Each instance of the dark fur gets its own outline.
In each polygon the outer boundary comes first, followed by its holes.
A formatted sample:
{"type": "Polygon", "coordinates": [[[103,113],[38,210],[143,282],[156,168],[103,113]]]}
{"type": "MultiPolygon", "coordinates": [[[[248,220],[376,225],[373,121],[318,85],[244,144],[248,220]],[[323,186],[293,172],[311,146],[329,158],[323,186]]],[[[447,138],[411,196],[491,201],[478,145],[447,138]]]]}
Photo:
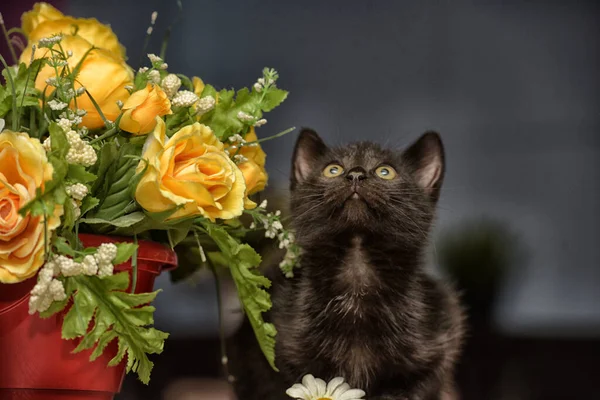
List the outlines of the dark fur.
{"type": "Polygon", "coordinates": [[[402,154],[365,142],[334,149],[329,149],[313,131],[304,130],[298,140],[293,160],[291,209],[298,242],[302,249],[301,264],[292,279],[285,279],[275,272],[272,293],[274,305],[269,317],[277,328],[276,363],[281,373],[272,372],[260,354],[248,324],[237,335],[232,358],[245,362],[232,365],[237,382],[236,387],[240,400],[270,400],[289,399],[284,391],[308,372],[327,381],[336,376],[343,376],[351,386],[365,389],[367,399],[441,400],[454,399],[453,368],[459,353],[463,330],[463,317],[456,295],[449,287],[434,280],[423,271],[423,259],[443,177],[444,153],[438,134],[428,133],[402,154]],[[382,163],[394,167],[398,175],[394,180],[383,180],[373,173],[382,163]],[[342,165],[346,171],[339,178],[327,178],[322,175],[323,169],[332,162],[342,165]],[[347,179],[349,171],[364,171],[366,179],[357,181],[347,179]],[[361,199],[350,198],[357,191],[361,199]]]}

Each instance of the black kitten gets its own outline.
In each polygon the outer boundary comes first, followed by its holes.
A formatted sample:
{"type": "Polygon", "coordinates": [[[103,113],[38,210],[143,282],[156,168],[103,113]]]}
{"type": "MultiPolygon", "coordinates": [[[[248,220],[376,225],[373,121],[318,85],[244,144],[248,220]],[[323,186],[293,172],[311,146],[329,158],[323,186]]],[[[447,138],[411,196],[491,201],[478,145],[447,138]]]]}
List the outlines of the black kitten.
{"type": "MultiPolygon", "coordinates": [[[[441,141],[437,133],[427,133],[403,153],[398,153],[368,142],[359,143],[340,148],[328,148],[314,131],[304,130],[298,139],[293,159],[291,185],[291,210],[298,243],[302,249],[301,264],[292,280],[275,276],[272,293],[274,305],[269,319],[277,326],[276,363],[281,373],[271,372],[267,364],[257,356],[247,366],[236,370],[239,400],[266,399],[286,399],[285,390],[309,373],[326,381],[341,375],[351,386],[365,390],[368,399],[437,400],[453,399],[453,367],[459,354],[463,331],[463,315],[456,296],[451,289],[428,276],[423,269],[423,259],[444,173],[444,154],[441,141]]],[[[237,339],[249,356],[253,346],[251,334],[240,332],[237,339]]]]}

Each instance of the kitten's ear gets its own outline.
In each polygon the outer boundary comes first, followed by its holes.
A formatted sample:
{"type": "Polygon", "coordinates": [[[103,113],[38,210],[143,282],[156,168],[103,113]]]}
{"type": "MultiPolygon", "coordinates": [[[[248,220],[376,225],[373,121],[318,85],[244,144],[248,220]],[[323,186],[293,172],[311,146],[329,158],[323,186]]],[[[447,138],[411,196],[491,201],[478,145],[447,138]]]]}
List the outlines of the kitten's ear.
{"type": "Polygon", "coordinates": [[[440,137],[438,133],[430,131],[426,133],[403,153],[403,158],[409,166],[419,186],[423,188],[434,200],[438,199],[444,175],[445,163],[444,148],[440,137]]]}
{"type": "Polygon", "coordinates": [[[312,171],[318,158],[325,154],[327,150],[327,146],[315,131],[304,128],[301,132],[297,140],[292,160],[291,189],[293,190],[297,184],[306,180],[312,171]]]}

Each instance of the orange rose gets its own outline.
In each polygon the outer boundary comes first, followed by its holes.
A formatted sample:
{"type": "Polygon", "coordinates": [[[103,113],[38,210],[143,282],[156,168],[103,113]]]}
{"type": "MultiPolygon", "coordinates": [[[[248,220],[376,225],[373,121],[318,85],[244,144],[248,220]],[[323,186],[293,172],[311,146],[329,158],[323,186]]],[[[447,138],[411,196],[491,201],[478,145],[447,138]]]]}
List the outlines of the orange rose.
{"type": "Polygon", "coordinates": [[[142,135],[153,131],[156,125],[156,117],[172,114],[171,108],[171,104],[165,92],[158,86],[158,85],[148,84],[145,89],[134,92],[124,104],[122,109],[124,113],[120,121],[119,128],[135,135],[142,135]]]}
{"type": "MultiPolygon", "coordinates": [[[[39,140],[30,137],[25,133],[4,130],[0,135],[0,283],[16,283],[32,277],[43,264],[45,252],[44,245],[44,216],[21,216],[18,211],[23,206],[35,197],[37,188],[44,188],[45,182],[52,180],[53,169],[39,140]]],[[[48,216],[47,225],[48,229],[47,236],[51,237],[51,231],[59,226],[62,213],[62,207],[57,207],[52,215],[48,216]]]]}

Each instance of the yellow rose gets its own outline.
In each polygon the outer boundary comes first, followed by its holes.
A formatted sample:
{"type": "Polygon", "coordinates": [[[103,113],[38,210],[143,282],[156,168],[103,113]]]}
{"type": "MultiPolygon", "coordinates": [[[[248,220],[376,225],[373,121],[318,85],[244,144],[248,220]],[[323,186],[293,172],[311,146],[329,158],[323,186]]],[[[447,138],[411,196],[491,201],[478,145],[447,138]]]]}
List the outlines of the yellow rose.
{"type": "Polygon", "coordinates": [[[30,36],[31,32],[41,23],[48,20],[53,20],[62,18],[65,16],[61,12],[52,6],[47,3],[41,2],[35,4],[33,10],[24,13],[21,18],[22,22],[22,28],[24,32],[27,36],[30,36]]]}
{"type": "Polygon", "coordinates": [[[192,79],[193,90],[195,94],[199,97],[200,97],[204,89],[205,85],[201,78],[194,76],[192,79]]]}
{"type": "Polygon", "coordinates": [[[37,3],[32,11],[25,13],[22,18],[22,27],[28,37],[30,43],[29,47],[36,42],[43,38],[52,36],[59,33],[66,35],[74,35],[75,33],[89,42],[93,46],[107,50],[117,57],[121,58],[125,58],[125,48],[120,44],[116,35],[108,25],[101,24],[96,18],[74,18],[69,16],[65,16],[53,7],[45,3],[37,3]]]}
{"type": "MultiPolygon", "coordinates": [[[[266,154],[258,143],[256,145],[250,146],[242,146],[239,150],[229,147],[228,150],[231,155],[238,154],[245,157],[245,161],[238,163],[238,167],[242,172],[246,184],[245,203],[245,208],[252,208],[257,207],[255,203],[248,199],[249,196],[260,191],[264,190],[268,180],[268,176],[265,168],[266,154]]],[[[258,140],[254,127],[251,127],[250,131],[246,134],[245,139],[248,142],[253,142],[258,140]]]]}
{"type": "Polygon", "coordinates": [[[152,212],[161,212],[180,207],[169,219],[201,215],[213,221],[218,218],[229,219],[239,216],[243,212],[245,187],[244,178],[241,172],[223,149],[223,145],[214,134],[210,128],[197,122],[181,129],[170,138],[166,139],[166,127],[164,121],[157,117],[157,123],[153,133],[148,136],[142,156],[147,161],[141,161],[137,169],[138,173],[146,169],[136,189],[135,196],[137,202],[146,210],[152,212]]]}
{"type": "MultiPolygon", "coordinates": [[[[123,60],[106,50],[100,49],[94,49],[89,52],[83,62],[76,79],[75,90],[83,86],[89,91],[107,119],[114,121],[121,112],[117,105],[117,101],[125,102],[129,96],[129,92],[124,87],[128,85],[133,85],[133,71],[123,60]]],[[[78,35],[66,35],[60,43],[65,52],[71,50],[73,54],[67,61],[72,71],[92,46],[88,41],[78,35]]],[[[85,110],[87,114],[83,117],[82,125],[92,129],[104,127],[104,123],[87,93],[77,97],[77,108],[85,110]]],[[[36,88],[43,92],[47,85],[46,80],[57,75],[50,65],[45,65],[40,71],[35,82],[36,88]]],[[[28,47],[21,56],[21,62],[29,63],[32,49],[28,47]]],[[[47,56],[49,50],[45,48],[38,48],[34,55],[35,59],[47,56]]],[[[75,103],[71,102],[70,108],[75,109],[75,103]]],[[[60,74],[63,69],[59,69],[60,74]]]]}
{"type": "MultiPolygon", "coordinates": [[[[21,216],[18,211],[23,206],[35,197],[37,188],[44,188],[45,183],[52,178],[53,169],[39,140],[30,137],[24,133],[5,130],[0,135],[0,283],[17,283],[33,276],[42,265],[44,260],[44,225],[43,216],[21,216]]],[[[47,219],[48,235],[60,225],[60,217],[62,213],[62,207],[57,207],[53,215],[47,219]]]]}
{"type": "Polygon", "coordinates": [[[156,117],[168,114],[172,114],[171,108],[171,104],[165,92],[157,85],[147,84],[146,88],[135,92],[130,96],[124,104],[122,109],[124,113],[120,121],[119,128],[136,135],[140,135],[149,133],[156,127],[156,117]]]}

